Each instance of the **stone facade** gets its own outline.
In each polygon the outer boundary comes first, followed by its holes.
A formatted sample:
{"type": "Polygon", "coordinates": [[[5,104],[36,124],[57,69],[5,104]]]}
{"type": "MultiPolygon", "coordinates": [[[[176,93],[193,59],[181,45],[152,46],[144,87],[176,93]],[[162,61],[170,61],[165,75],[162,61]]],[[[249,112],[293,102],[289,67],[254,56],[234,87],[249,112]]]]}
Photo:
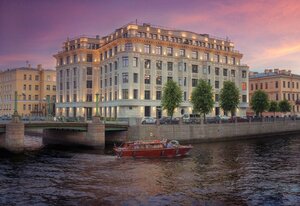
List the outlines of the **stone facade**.
{"type": "Polygon", "coordinates": [[[216,101],[213,111],[208,116],[212,116],[223,113],[220,109],[218,99],[224,81],[229,80],[235,82],[240,91],[241,99],[237,115],[245,115],[248,104],[248,66],[241,64],[242,54],[234,49],[234,43],[227,39],[218,38],[205,34],[199,34],[182,30],[168,29],[148,24],[129,23],[106,36],[93,38],[81,37],[66,41],[63,46],[63,51],[55,55],[57,62],[58,89],[57,94],[58,98],[57,109],[58,113],[68,116],[92,116],[95,112],[96,93],[100,95],[100,115],[110,118],[140,118],[146,116],[159,117],[166,114],[160,107],[163,85],[170,79],[178,82],[183,92],[183,102],[180,108],[175,111],[175,116],[180,116],[185,113],[192,113],[192,106],[189,100],[193,89],[197,85],[198,79],[205,79],[212,85],[216,101]],[[93,71],[92,76],[87,75],[87,68],[93,71]],[[79,72],[73,74],[74,69],[79,72]],[[72,98],[75,94],[76,98],[72,98]]]}
{"type": "Polygon", "coordinates": [[[54,115],[54,105],[56,101],[56,72],[52,70],[43,69],[41,64],[37,68],[25,67],[12,69],[0,72],[0,116],[6,115],[10,116],[14,113],[15,93],[17,91],[17,109],[19,114],[23,116],[46,116],[48,112],[48,108],[50,105],[50,112],[54,115]]]}

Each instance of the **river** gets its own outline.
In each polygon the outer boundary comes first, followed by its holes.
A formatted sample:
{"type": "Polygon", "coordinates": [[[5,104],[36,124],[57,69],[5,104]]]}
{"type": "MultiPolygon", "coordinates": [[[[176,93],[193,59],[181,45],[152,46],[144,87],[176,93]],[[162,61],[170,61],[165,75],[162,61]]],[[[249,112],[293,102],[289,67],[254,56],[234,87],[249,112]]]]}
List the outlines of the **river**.
{"type": "Polygon", "coordinates": [[[42,148],[41,138],[26,136],[27,151],[21,155],[13,155],[0,150],[0,205],[152,205],[294,205],[300,205],[300,136],[289,136],[263,139],[200,144],[195,144],[189,156],[183,158],[143,159],[119,159],[114,157],[110,147],[104,153],[90,150],[58,148],[42,148]]]}

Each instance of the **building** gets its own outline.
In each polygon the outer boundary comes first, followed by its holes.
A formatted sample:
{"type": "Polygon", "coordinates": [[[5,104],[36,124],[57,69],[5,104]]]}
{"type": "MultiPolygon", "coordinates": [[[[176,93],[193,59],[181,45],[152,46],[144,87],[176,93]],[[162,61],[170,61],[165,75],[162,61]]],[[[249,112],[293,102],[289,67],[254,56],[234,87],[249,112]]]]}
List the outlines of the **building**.
{"type": "MultiPolygon", "coordinates": [[[[213,116],[222,113],[218,101],[223,82],[227,80],[234,81],[240,90],[241,102],[236,115],[245,115],[248,104],[248,66],[241,64],[242,54],[235,50],[233,42],[226,39],[213,37],[207,34],[199,34],[182,30],[170,29],[144,24],[130,23],[101,38],[79,38],[71,40],[67,40],[64,44],[63,52],[54,55],[57,60],[58,89],[57,94],[61,96],[58,100],[57,109],[67,116],[77,114],[82,115],[82,108],[94,108],[97,92],[100,96],[100,110],[102,116],[113,118],[121,118],[151,116],[158,117],[166,114],[160,107],[163,87],[167,80],[172,79],[178,82],[183,91],[183,102],[180,108],[175,111],[175,116],[180,116],[185,113],[192,113],[192,106],[189,101],[192,90],[197,84],[198,79],[204,79],[210,82],[214,89],[215,97],[215,107],[210,115],[213,116]],[[74,67],[79,69],[81,76],[77,82],[73,82],[73,75],[69,76],[69,80],[65,79],[67,70],[71,71],[74,67]],[[92,86],[87,78],[87,67],[92,68],[93,73],[92,86]],[[79,105],[74,101],[67,101],[73,93],[77,95],[78,101],[83,102],[79,105]],[[70,62],[75,55],[80,58],[80,62],[70,62]],[[66,90],[58,85],[72,84],[66,90]],[[79,91],[71,90],[75,83],[79,91]],[[73,111],[69,109],[76,105],[73,111]],[[88,100],[87,95],[92,95],[88,100]],[[59,72],[63,73],[60,78],[59,72]],[[88,54],[90,58],[87,63],[88,54]]],[[[87,110],[84,114],[88,115],[87,110]]]]}
{"type": "Polygon", "coordinates": [[[249,83],[250,87],[249,91],[250,101],[253,94],[256,90],[263,90],[268,94],[269,100],[277,101],[278,102],[285,99],[289,101],[292,106],[292,114],[300,114],[299,108],[300,102],[299,98],[300,94],[299,83],[300,85],[300,75],[292,74],[291,70],[269,69],[265,69],[264,73],[252,72],[249,73],[249,83]]]}
{"type": "Polygon", "coordinates": [[[17,68],[13,69],[9,69],[5,71],[0,72],[0,116],[6,115],[10,116],[14,113],[15,97],[15,92],[17,92],[17,110],[20,115],[25,116],[45,116],[50,112],[53,116],[55,111],[53,108],[55,104],[56,98],[56,74],[55,70],[51,70],[43,69],[41,64],[36,67],[38,68],[31,68],[29,64],[27,67],[17,68]]]}
{"type": "Polygon", "coordinates": [[[57,61],[56,74],[57,72],[57,94],[56,115],[63,115],[69,117],[75,117],[80,116],[88,119],[92,117],[92,114],[95,114],[95,103],[96,99],[95,95],[99,92],[99,70],[100,58],[99,51],[100,41],[99,37],[91,38],[83,36],[69,40],[63,43],[63,50],[54,56],[57,61]]]}

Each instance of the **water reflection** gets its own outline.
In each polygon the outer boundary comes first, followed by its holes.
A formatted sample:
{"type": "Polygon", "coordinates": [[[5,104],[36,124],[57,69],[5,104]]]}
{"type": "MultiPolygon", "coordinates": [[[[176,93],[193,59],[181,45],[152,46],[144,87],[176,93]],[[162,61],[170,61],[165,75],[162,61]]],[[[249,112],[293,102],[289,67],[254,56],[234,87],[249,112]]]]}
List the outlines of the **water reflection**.
{"type": "Polygon", "coordinates": [[[0,151],[0,205],[33,205],[37,204],[54,205],[200,205],[295,205],[300,201],[299,176],[300,166],[300,137],[290,137],[234,142],[226,142],[194,145],[191,155],[185,158],[143,159],[117,159],[111,155],[111,148],[103,154],[94,151],[84,150],[48,148],[38,149],[42,147],[40,139],[27,137],[30,149],[23,155],[11,155],[0,151]]]}

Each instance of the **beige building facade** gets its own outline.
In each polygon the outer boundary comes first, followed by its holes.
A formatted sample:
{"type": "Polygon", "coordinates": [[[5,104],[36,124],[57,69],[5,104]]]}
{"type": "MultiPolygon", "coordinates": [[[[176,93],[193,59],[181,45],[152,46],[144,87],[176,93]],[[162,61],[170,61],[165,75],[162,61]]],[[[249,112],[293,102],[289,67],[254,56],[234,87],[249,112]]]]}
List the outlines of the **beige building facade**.
{"type": "Polygon", "coordinates": [[[41,64],[36,67],[38,68],[31,68],[30,66],[19,68],[11,69],[4,71],[0,72],[0,116],[6,115],[11,116],[14,112],[15,99],[17,100],[17,109],[18,113],[23,116],[47,116],[49,111],[54,116],[54,107],[56,100],[56,74],[55,70],[51,70],[43,69],[41,64]],[[17,92],[17,99],[15,97],[15,92],[17,92]]]}
{"type": "MultiPolygon", "coordinates": [[[[95,72],[93,82],[91,107],[95,108],[95,95],[100,94],[100,112],[102,116],[113,118],[123,118],[151,116],[155,117],[166,116],[166,112],[161,109],[161,99],[164,84],[170,79],[177,81],[183,92],[183,101],[180,107],[175,112],[175,116],[193,112],[190,100],[191,93],[199,79],[205,79],[212,85],[215,97],[214,110],[208,115],[212,116],[223,113],[219,106],[218,99],[224,81],[229,80],[234,82],[240,90],[240,104],[236,115],[245,115],[248,104],[248,66],[241,64],[242,54],[235,50],[233,42],[226,39],[213,37],[207,34],[201,34],[180,30],[168,29],[147,24],[130,23],[116,30],[107,36],[100,38],[88,39],[84,43],[81,38],[75,40],[69,40],[64,43],[64,51],[55,55],[57,62],[58,82],[65,84],[65,80],[60,81],[58,73],[62,70],[83,67],[80,87],[82,104],[87,104],[84,98],[87,94],[86,67],[92,67],[95,72]],[[75,48],[70,52],[72,41],[82,44],[91,45],[95,40],[98,45],[91,50],[75,48]],[[75,54],[81,56],[80,65],[68,66],[66,58],[75,54]],[[94,55],[90,63],[86,62],[88,51],[94,55]]],[[[66,103],[64,99],[68,90],[61,89],[57,95],[63,94],[62,101],[58,103],[57,109],[71,107],[74,102],[66,103]]]]}
{"type": "Polygon", "coordinates": [[[263,90],[268,94],[269,100],[277,101],[278,102],[285,99],[289,101],[292,106],[291,114],[295,114],[300,115],[300,87],[299,89],[300,81],[300,75],[292,74],[290,70],[271,69],[267,69],[262,73],[254,72],[250,72],[249,81],[250,87],[249,92],[250,100],[255,91],[259,90],[263,90]]]}

